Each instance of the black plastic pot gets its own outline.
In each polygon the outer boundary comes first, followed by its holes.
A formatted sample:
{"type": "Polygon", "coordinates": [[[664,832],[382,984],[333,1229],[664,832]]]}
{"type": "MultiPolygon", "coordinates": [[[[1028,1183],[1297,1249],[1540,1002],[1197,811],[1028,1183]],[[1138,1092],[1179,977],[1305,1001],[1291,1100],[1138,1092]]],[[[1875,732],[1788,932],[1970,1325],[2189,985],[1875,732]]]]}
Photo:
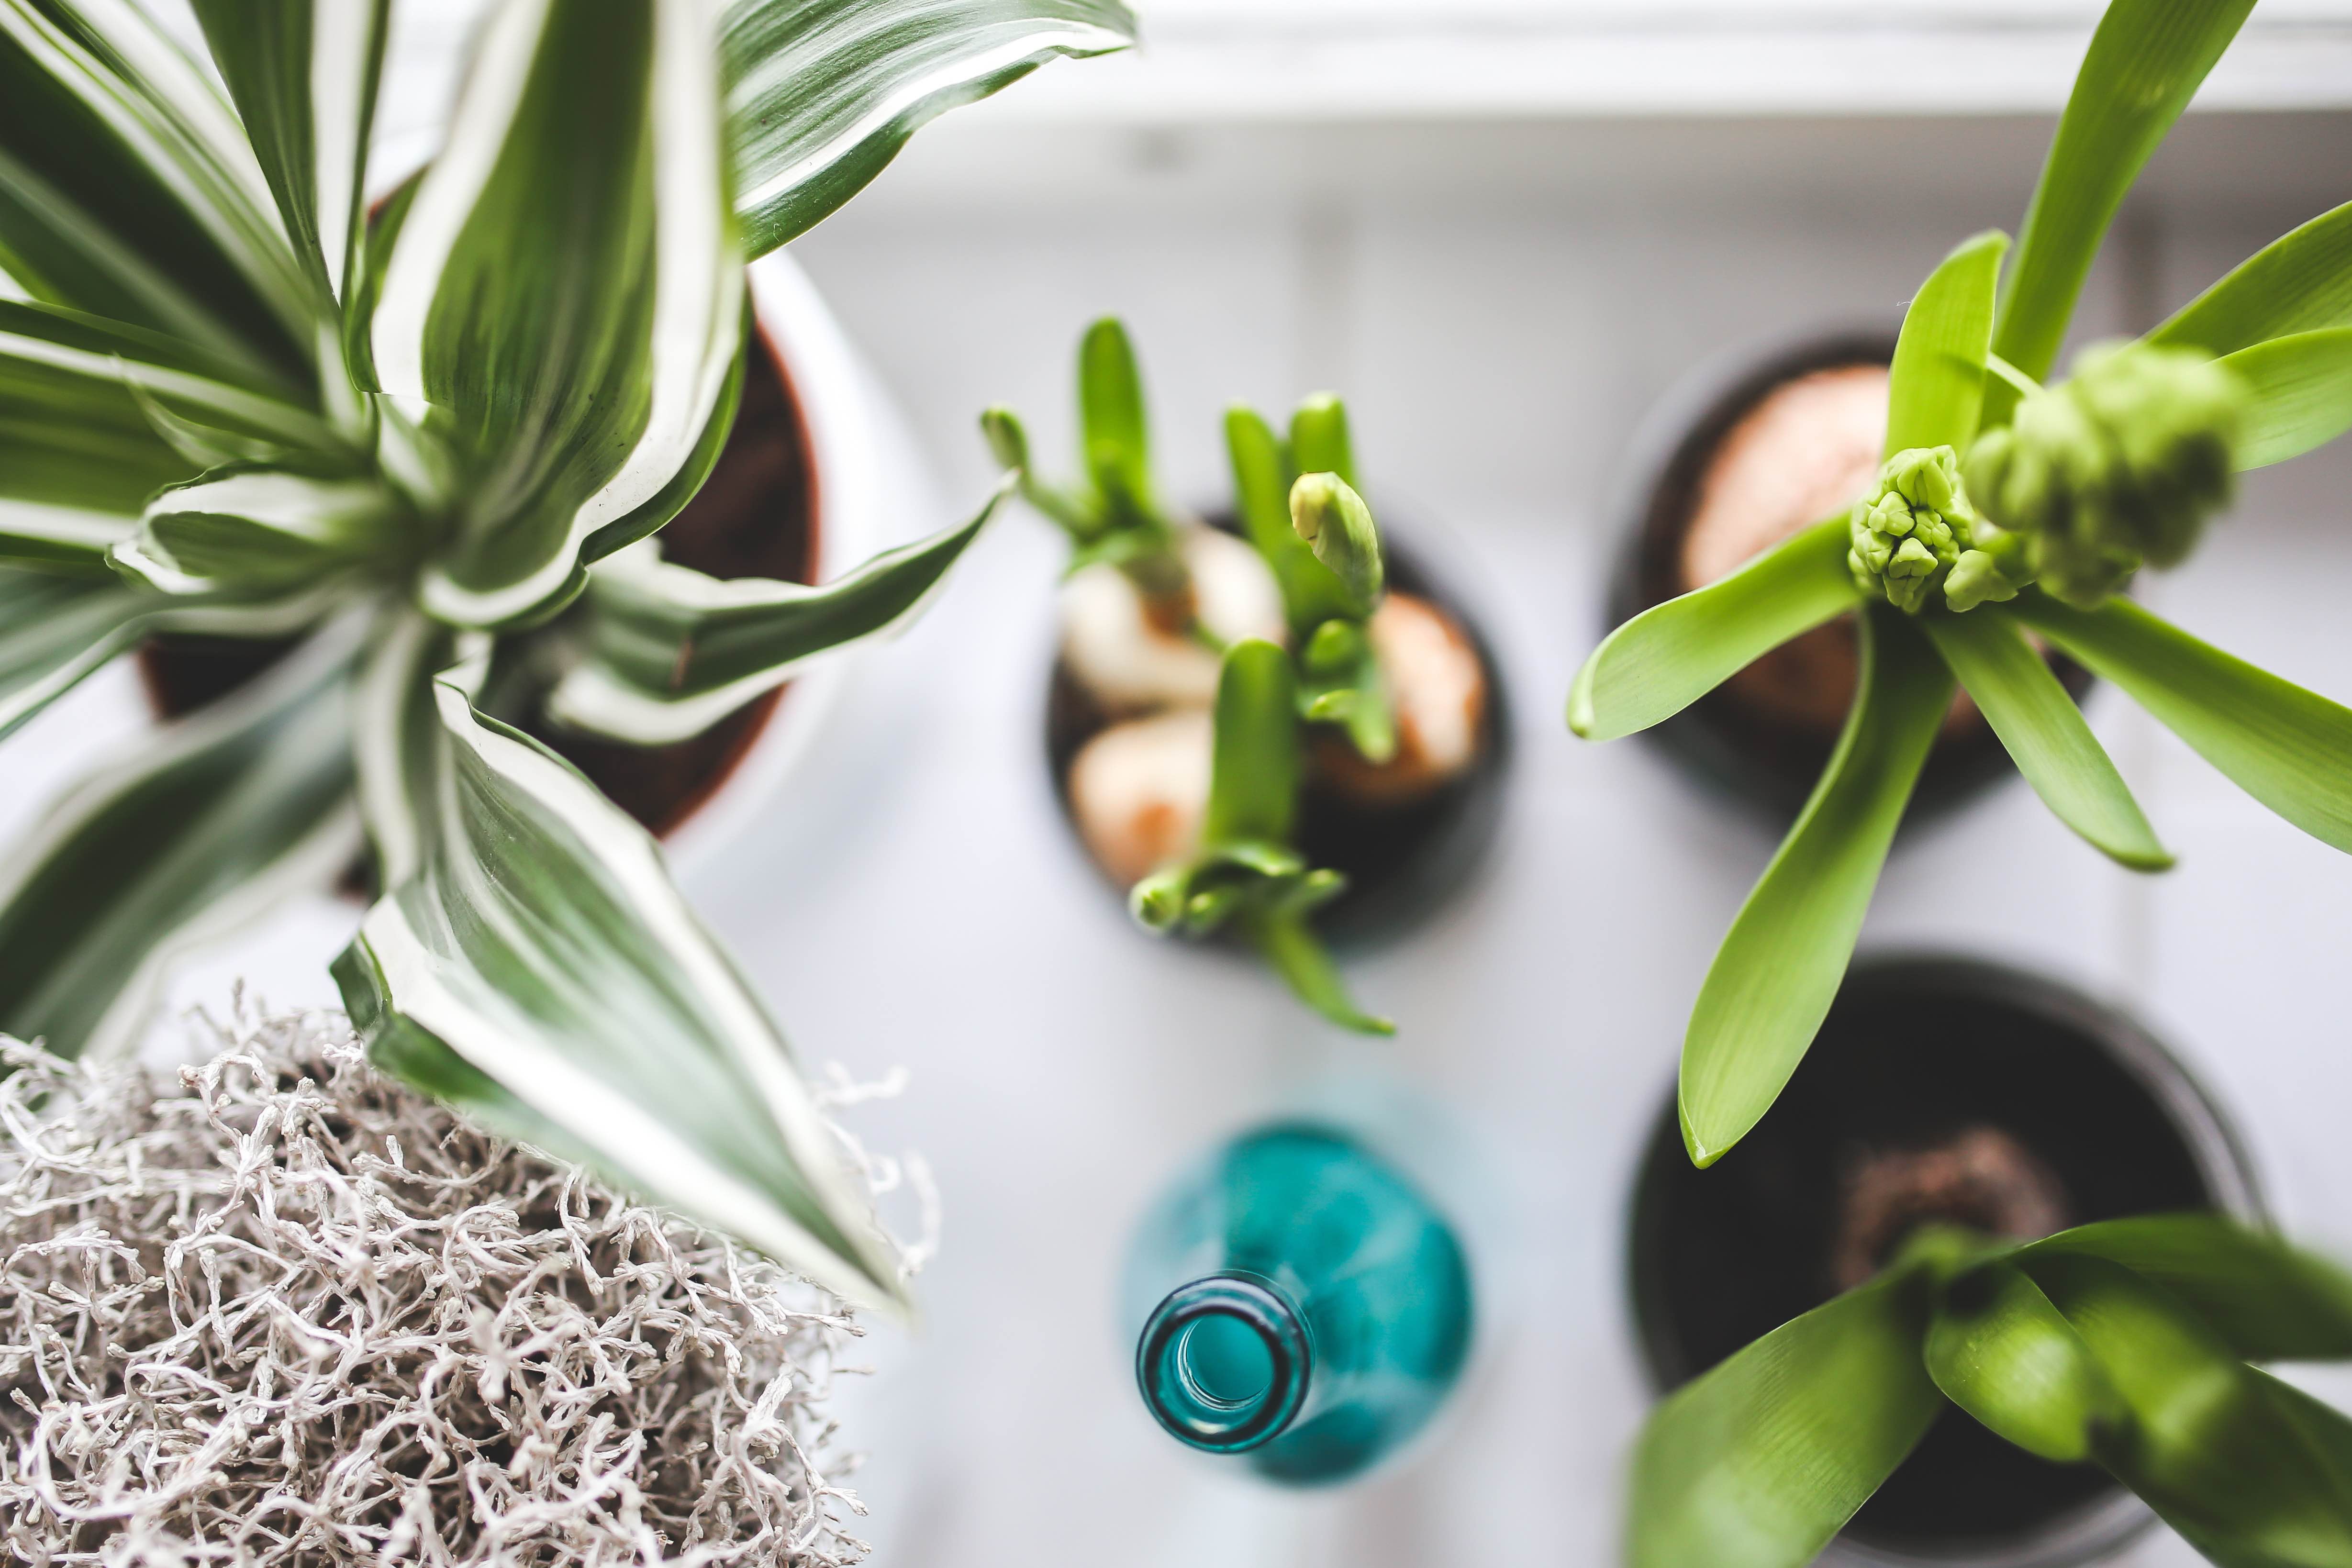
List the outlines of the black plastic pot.
{"type": "MultiPolygon", "coordinates": [[[[1470,769],[1425,798],[1397,807],[1371,808],[1316,784],[1311,772],[1300,797],[1298,848],[1312,865],[1338,870],[1349,879],[1347,890],[1317,914],[1316,927],[1324,939],[1344,946],[1370,945],[1399,936],[1441,905],[1468,880],[1496,837],[1514,746],[1509,697],[1498,663],[1474,614],[1413,549],[1409,526],[1401,543],[1384,513],[1381,526],[1390,588],[1435,604],[1461,629],[1476,653],[1487,686],[1484,742],[1470,769]]],[[[1051,672],[1045,714],[1045,758],[1052,786],[1075,840],[1067,782],[1070,764],[1085,743],[1113,721],[1056,657],[1051,672]]],[[[1230,518],[1212,516],[1210,524],[1234,532],[1230,518]]],[[[1104,877],[1122,899],[1129,890],[1104,877]]]]}
{"type": "MultiPolygon", "coordinates": [[[[1805,335],[1759,353],[1752,351],[1705,366],[1671,392],[1644,422],[1615,510],[1623,541],[1610,580],[1603,632],[1685,591],[1680,566],[1681,548],[1710,464],[1727,436],[1776,388],[1813,371],[1890,363],[1896,339],[1893,330],[1852,329],[1805,335]]],[[[1834,746],[1836,729],[1797,726],[1759,709],[1730,687],[1719,687],[1679,714],[1643,733],[1645,739],[1709,792],[1735,800],[1780,828],[1794,819],[1815,784],[1834,746]]],[[[1966,727],[1939,737],[1914,793],[1907,820],[1914,822],[1948,810],[2015,773],[2008,755],[1980,716],[1971,715],[1966,727]]],[[[2090,685],[2089,673],[2061,657],[2052,666],[2078,700],[2090,685]]],[[[1841,624],[1814,635],[1851,635],[1841,624]]]]}
{"type": "MultiPolygon", "coordinates": [[[[2021,971],[1958,958],[1899,957],[1858,963],[1784,1095],[1747,1137],[1707,1171],[1688,1164],[1670,1096],[1643,1156],[1633,1204],[1629,1266],[1636,1333],[1653,1385],[1665,1392],[1838,1291],[1858,1234],[1877,1239],[1870,1255],[1883,1260],[1904,1232],[1857,1218],[1881,1214],[1886,1193],[1863,1185],[1887,1163],[1970,1138],[2004,1140],[2061,1201],[2056,1228],[2140,1213],[2210,1207],[2255,1220],[2263,1213],[2254,1177],[2226,1121],[2174,1058],[2131,1019],[2065,987],[2021,971]]],[[[1919,1447],[1839,1536],[1832,1559],[1861,1564],[1967,1564],[1973,1568],[2063,1568],[2110,1553],[2152,1521],[2148,1509],[2093,1465],[2054,1466],[2006,1444],[1956,1407],[1946,1407],[1919,1447]]],[[[1954,1212],[1897,1206],[1895,1212],[1986,1225],[1984,1215],[1943,1191],[1954,1212]]]]}

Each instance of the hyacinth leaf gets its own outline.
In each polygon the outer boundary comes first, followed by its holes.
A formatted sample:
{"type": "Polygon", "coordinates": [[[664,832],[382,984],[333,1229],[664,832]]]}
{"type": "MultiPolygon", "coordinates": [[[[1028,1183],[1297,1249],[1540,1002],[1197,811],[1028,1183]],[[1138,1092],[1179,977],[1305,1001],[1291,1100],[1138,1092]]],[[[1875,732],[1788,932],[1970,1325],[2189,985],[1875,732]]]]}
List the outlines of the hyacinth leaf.
{"type": "Polygon", "coordinates": [[[1276,578],[1292,635],[1302,640],[1326,620],[1352,617],[1349,592],[1332,570],[1316,558],[1310,547],[1296,533],[1290,508],[1290,492],[1298,476],[1286,448],[1261,415],[1245,406],[1229,407],[1224,423],[1237,507],[1247,538],[1276,578]]]}
{"type": "Polygon", "coordinates": [[[2130,1270],[2093,1257],[2056,1254],[2032,1260],[2028,1270],[2098,1360],[2132,1417],[2102,1432],[2094,1448],[2098,1460],[2210,1559],[2224,1566],[2352,1563],[2352,1425],[2315,1402],[2281,1396],[2284,1385],[2245,1365],[2182,1300],[2130,1270]]]}
{"type": "Polygon", "coordinates": [[[1082,444],[1087,475],[1100,497],[1116,512],[1150,513],[1152,502],[1149,429],[1140,373],[1131,342],[1118,319],[1108,318],[1093,322],[1082,339],[1078,360],[1078,400],[1082,444]]]}
{"type": "Polygon", "coordinates": [[[1943,1403],[1920,1358],[1928,1305],[1927,1281],[1922,1270],[1894,1270],[1778,1328],[1673,1394],[1655,1409],[1643,1433],[1633,1458],[1627,1556],[1633,1568],[1804,1568],[1920,1441],[1943,1403]]]}
{"type": "Polygon", "coordinates": [[[1236,843],[1287,844],[1295,822],[1300,764],[1297,733],[1296,678],[1288,655],[1278,644],[1249,637],[1232,643],[1223,659],[1214,710],[1211,792],[1203,816],[1202,842],[1212,850],[1236,843]]]}
{"type": "MultiPolygon", "coordinates": [[[[2112,0],[2094,34],[2031,202],[2001,303],[1993,348],[2004,360],[2037,380],[2052,371],[2089,268],[2126,193],[2250,13],[2254,0],[2112,0]]],[[[1988,423],[2004,423],[2015,395],[2004,383],[1989,391],[1988,423]]]]}
{"type": "Polygon", "coordinates": [[[2126,866],[2143,871],[2164,870],[2172,864],[2127,787],[2070,695],[2010,618],[1990,606],[1966,614],[1926,615],[1918,622],[1982,713],[2030,784],[2055,815],[2086,841],[2126,866]]]}
{"type": "Polygon", "coordinates": [[[1294,413],[1290,429],[1291,460],[1299,474],[1334,473],[1348,486],[1359,491],[1362,488],[1355,465],[1349,423],[1344,402],[1339,394],[1325,392],[1309,395],[1294,413]]]}
{"type": "Polygon", "coordinates": [[[272,195],[288,237],[329,299],[344,300],[346,280],[358,276],[364,233],[366,148],[382,64],[390,0],[194,0],[194,10],[272,195]]]}
{"type": "Polygon", "coordinates": [[[1695,1164],[1704,1167],[1721,1156],[1769,1110],[1813,1040],[1843,977],[1881,868],[1952,695],[1951,674],[1901,612],[1874,605],[1864,614],[1861,687],[1827,768],[1791,830],[1738,913],[1703,983],[1685,1039],[1677,1104],[1685,1145],[1695,1164]]]}
{"type": "Polygon", "coordinates": [[[2112,597],[2095,611],[2083,612],[2030,590],[2008,606],[2012,613],[2103,679],[2111,682],[2261,803],[2299,828],[2340,850],[2352,852],[2352,801],[2342,784],[2352,773],[2352,711],[2203,643],[2125,599],[2112,597]]]}
{"type": "Polygon", "coordinates": [[[1891,366],[1888,423],[1884,457],[1908,449],[1949,445],[1963,451],[1975,434],[1983,401],[1997,286],[2009,239],[1998,231],[1985,231],[1958,245],[1924,283],[1906,311],[1891,366]]]}
{"type": "Polygon", "coordinates": [[[607,528],[657,499],[701,450],[733,373],[740,340],[743,270],[724,187],[714,47],[708,8],[693,0],[641,0],[590,8],[518,0],[492,13],[454,114],[446,152],[425,172],[390,248],[369,338],[375,377],[398,413],[446,444],[455,467],[446,497],[451,542],[421,576],[419,602],[450,624],[488,628],[541,619],[585,584],[585,550],[607,528]]]}
{"type": "Polygon", "coordinates": [[[1391,1036],[1397,1028],[1391,1019],[1364,1012],[1354,1001],[1328,952],[1312,932],[1305,910],[1280,908],[1243,913],[1241,923],[1246,937],[1299,999],[1332,1023],[1360,1035],[1391,1036]]]}
{"type": "Polygon", "coordinates": [[[150,502],[134,538],[115,547],[110,560],[126,577],[170,598],[267,596],[296,591],[326,577],[398,554],[412,524],[390,491],[371,477],[316,477],[282,468],[239,466],[215,470],[185,484],[166,487],[150,502]]]}
{"type": "Polygon", "coordinates": [[[273,208],[270,193],[235,113],[191,59],[155,26],[143,8],[121,0],[0,0],[0,267],[33,298],[164,332],[302,390],[310,386],[311,295],[273,208]]]}
{"type": "Polygon", "coordinates": [[[2242,263],[2147,336],[2150,343],[2200,349],[2219,358],[2278,337],[2352,325],[2352,203],[2347,203],[2297,227],[2242,263]]]}
{"type": "Polygon", "coordinates": [[[763,255],[820,222],[875,177],[919,127],[944,111],[984,98],[1055,57],[1097,55],[1129,47],[1136,37],[1135,18],[1118,0],[950,0],[917,7],[882,0],[730,0],[722,22],[729,140],[732,149],[736,207],[750,255],[763,255]]]}
{"type": "Polygon", "coordinates": [[[2273,338],[2226,355],[2219,361],[2246,382],[2252,393],[2235,455],[2242,472],[2279,463],[2325,444],[2352,428],[2352,328],[2329,328],[2273,338]]]}
{"type": "Polygon", "coordinates": [[[2352,1358],[2352,1275],[2329,1260],[2293,1246],[2275,1235],[2206,1212],[2127,1218],[2084,1226],[2031,1243],[2016,1253],[2020,1263],[2063,1254],[2095,1257],[2124,1266],[2182,1300],[2241,1356],[2252,1360],[2338,1360],[2352,1358]]]}
{"type": "Polygon", "coordinates": [[[2104,1369],[2072,1326],[2025,1273],[1997,1260],[1966,1271],[1948,1284],[1927,1329],[1924,1348],[1925,1366],[1945,1395],[2002,1438],[2045,1459],[2066,1464],[2089,1458],[2095,1434],[2121,1418],[2123,1406],[2104,1369]]]}
{"type": "Polygon", "coordinates": [[[141,743],[129,757],[78,784],[0,862],[0,1029],[68,1055],[110,1056],[134,1047],[173,959],[189,948],[236,928],[299,888],[328,885],[360,846],[359,824],[352,801],[351,728],[343,684],[359,645],[358,627],[348,616],[324,629],[249,685],[141,743]]]}
{"type": "Polygon", "coordinates": [[[1579,670],[1569,696],[1568,719],[1570,730],[1588,740],[1607,740],[1636,732],[1670,717],[1768,651],[1857,606],[1860,599],[1845,563],[1849,547],[1846,519],[1843,514],[1811,526],[1717,581],[1647,610],[1615,629],[1579,670]]]}
{"type": "Polygon", "coordinates": [[[587,596],[588,659],[567,673],[550,696],[550,710],[563,722],[631,745],[666,745],[695,736],[744,703],[778,686],[823,656],[898,632],[917,619],[1013,488],[1008,481],[971,520],[871,559],[835,582],[817,587],[761,579],[721,580],[660,559],[658,539],[646,540],[595,567],[587,596]]]}
{"type": "Polygon", "coordinates": [[[425,676],[447,634],[413,616],[380,641],[362,682],[363,729],[384,742],[362,752],[362,798],[389,888],[333,967],[348,1009],[379,1063],[507,1134],[592,1166],[648,1198],[740,1239],[837,1292],[871,1304],[902,1300],[897,1266],[776,1027],[671,884],[656,841],[580,774],[535,741],[477,712],[468,695],[486,673],[486,657],[425,676]]]}
{"type": "Polygon", "coordinates": [[[1367,618],[1377,609],[1385,590],[1385,557],[1371,514],[1360,497],[1337,473],[1310,471],[1301,475],[1290,490],[1289,507],[1294,531],[1342,585],[1351,616],[1367,618]]]}

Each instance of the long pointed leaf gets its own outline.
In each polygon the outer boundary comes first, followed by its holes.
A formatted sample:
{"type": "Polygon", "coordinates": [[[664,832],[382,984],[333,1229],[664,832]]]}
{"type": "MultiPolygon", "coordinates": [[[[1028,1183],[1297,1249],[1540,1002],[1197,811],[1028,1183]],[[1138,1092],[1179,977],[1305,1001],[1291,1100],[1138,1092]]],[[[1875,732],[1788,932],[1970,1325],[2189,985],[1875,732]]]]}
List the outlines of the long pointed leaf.
{"type": "Polygon", "coordinates": [[[699,733],[745,702],[782,684],[816,659],[865,641],[894,634],[919,616],[1012,489],[1000,486],[973,519],[877,557],[835,582],[817,587],[764,580],[719,580],[660,559],[651,540],[596,566],[588,594],[590,660],[565,674],[550,697],[551,711],[565,723],[636,745],[665,745],[699,733]]]}
{"type": "Polygon", "coordinates": [[[1202,841],[1212,848],[1239,842],[1286,845],[1295,821],[1299,775],[1295,675],[1287,654],[1275,643],[1254,638],[1235,642],[1224,654],[1216,697],[1211,793],[1203,817],[1202,841]]]}
{"type": "Polygon", "coordinates": [[[2249,470],[2284,461],[2332,441],[2352,427],[2352,328],[2336,327],[2276,337],[2225,355],[2220,362],[2247,382],[2252,392],[2236,455],[2239,469],[2249,470]]]}
{"type": "Polygon", "coordinates": [[[1956,246],[1924,283],[1906,311],[1890,371],[1889,415],[1884,454],[1948,444],[1964,451],[1976,432],[1984,396],[1986,360],[1990,345],[2000,262],[2010,246],[2007,235],[1987,230],[1956,246]]]}
{"type": "Polygon", "coordinates": [[[2095,1447],[2098,1458],[2210,1559],[2225,1567],[2352,1563],[2352,1473],[2343,1461],[2352,1444],[2312,1417],[2315,1411],[2276,1397],[2277,1384],[2247,1367],[2177,1298],[2127,1269],[2091,1257],[2058,1255],[2036,1260],[2032,1275],[2098,1359],[2134,1417],[2105,1434],[2095,1447]]]}
{"type": "Polygon", "coordinates": [[[1225,431],[1237,509],[1247,538],[1276,576],[1293,637],[1303,639],[1326,620],[1350,615],[1348,590],[1294,530],[1289,497],[1297,474],[1284,445],[1262,416],[1245,406],[1234,405],[1225,414],[1225,431]]]}
{"type": "Polygon", "coordinates": [[[2213,1214],[2191,1213],[2127,1218],[2076,1228],[2030,1244],[2017,1253],[2019,1264],[2031,1268],[2037,1258],[2063,1254],[2099,1257],[2127,1268],[2179,1297],[2229,1343],[2234,1354],[2253,1360],[2352,1360],[2352,1272],[2273,1236],[2213,1214]]]}
{"type": "Polygon", "coordinates": [[[0,264],[37,299],[84,308],[184,337],[224,355],[306,378],[312,341],[310,298],[271,206],[268,191],[234,115],[192,62],[130,0],[0,0],[0,264]]]}
{"type": "Polygon", "coordinates": [[[2218,358],[2276,337],[2352,324],[2352,202],[2298,226],[2242,263],[2150,333],[2147,340],[2158,344],[2198,348],[2218,358]]]}
{"type": "MultiPolygon", "coordinates": [[[[2140,171],[2241,26],[2254,0],[2113,0],[2095,30],[2032,197],[2003,298],[1993,348],[2032,378],[2045,378],[2053,365],[2083,284],[2113,217],[2140,171]]],[[[2015,395],[2004,386],[1991,392],[1998,419],[2004,419],[2015,395]]]]}
{"type": "Polygon", "coordinates": [[[656,842],[582,776],[536,742],[477,713],[467,692],[484,671],[478,660],[433,682],[431,727],[401,682],[434,647],[433,629],[414,627],[384,643],[366,684],[372,713],[387,713],[394,743],[362,753],[372,825],[386,870],[407,872],[373,908],[334,970],[351,1012],[380,1062],[505,1132],[591,1165],[655,1200],[729,1232],[836,1291],[870,1302],[899,1298],[896,1266],[773,1023],[671,884],[656,842]]]}
{"type": "Polygon", "coordinates": [[[370,478],[316,478],[277,467],[215,470],[184,485],[167,487],[148,505],[137,538],[115,547],[109,560],[121,574],[167,596],[266,596],[293,591],[340,571],[397,557],[407,543],[408,520],[387,488],[370,478]]]}
{"type": "Polygon", "coordinates": [[[1844,562],[1849,549],[1843,515],[1819,522],[1717,581],[1644,612],[1613,631],[1579,671],[1570,695],[1568,712],[1570,730],[1589,740],[1610,740],[1648,727],[1675,714],[1766,652],[1857,605],[1860,599],[1844,562]]]}
{"type": "Polygon", "coordinates": [[[1920,1441],[1943,1402],[1920,1361],[1927,1308],[1927,1280],[1916,1271],[1893,1273],[1785,1323],[1668,1397],[1645,1426],[1634,1457],[1627,1556],[1633,1568],[1804,1568],[1920,1441]]]}
{"type": "Polygon", "coordinates": [[[182,950],[253,918],[291,888],[328,883],[358,847],[343,678],[357,646],[357,628],[347,619],[331,625],[247,689],[181,723],[124,761],[77,786],[0,863],[0,1028],[67,1054],[111,1054],[134,1044],[171,959],[182,950]]]}
{"type": "Polygon", "coordinates": [[[1925,1365],[1944,1394],[1998,1435],[2032,1453],[2057,1463],[2089,1458],[2095,1435],[2123,1414],[2120,1398],[2080,1335],[2026,1274],[2005,1263],[1991,1261],[1954,1280],[1930,1324],[1925,1342],[1925,1365]]]}
{"type": "Polygon", "coordinates": [[[1328,1020],[1353,1032],[1377,1036],[1394,1035],[1395,1024],[1389,1019],[1367,1013],[1356,1004],[1330,955],[1314,933],[1305,912],[1280,908],[1246,912],[1241,925],[1250,942],[1300,1000],[1328,1020]]]}
{"type": "Polygon", "coordinates": [[[2029,590],[2010,605],[2011,612],[2089,669],[2122,690],[2255,799],[2293,824],[2340,850],[2352,851],[2352,711],[2197,640],[2126,600],[2113,597],[2096,611],[2080,611],[2029,590]]]}
{"type": "Polygon", "coordinates": [[[2162,870],[2173,864],[2113,763],[2090,730],[2074,701],[2006,615],[1994,607],[1982,606],[1967,614],[1923,616],[1920,623],[2038,794],[2060,820],[2099,851],[2134,870],[2162,870]]]}
{"type": "Polygon", "coordinates": [[[1714,960],[1696,1002],[1682,1053],[1678,1108],[1686,1147],[1696,1165],[1713,1164],[1769,1110],[1816,1034],[1843,977],[1881,867],[1951,696],[1952,676],[1901,612],[1874,605],[1864,618],[1862,686],[1830,762],[1797,821],[1739,912],[1714,960]]]}
{"type": "Polygon", "coordinates": [[[1148,421],[1139,371],[1129,338],[1117,318],[1106,318],[1092,323],[1082,339],[1078,361],[1078,404],[1087,471],[1097,492],[1115,511],[1151,511],[1152,493],[1148,421]]]}
{"type": "Polygon", "coordinates": [[[701,0],[631,0],[594,7],[513,0],[492,15],[453,120],[448,150],[425,173],[394,238],[372,319],[373,365],[381,389],[454,454],[452,543],[421,581],[422,602],[440,619],[470,627],[510,624],[542,615],[584,583],[583,550],[593,538],[657,497],[698,454],[732,374],[740,334],[743,273],[725,193],[711,18],[701,0]]]}
{"type": "Polygon", "coordinates": [[[817,224],[875,177],[919,128],[947,110],[984,98],[1055,57],[1093,55],[1126,47],[1135,40],[1135,18],[1118,0],[950,0],[913,7],[886,0],[731,0],[723,20],[728,115],[739,214],[751,256],[761,255],[817,224]]]}

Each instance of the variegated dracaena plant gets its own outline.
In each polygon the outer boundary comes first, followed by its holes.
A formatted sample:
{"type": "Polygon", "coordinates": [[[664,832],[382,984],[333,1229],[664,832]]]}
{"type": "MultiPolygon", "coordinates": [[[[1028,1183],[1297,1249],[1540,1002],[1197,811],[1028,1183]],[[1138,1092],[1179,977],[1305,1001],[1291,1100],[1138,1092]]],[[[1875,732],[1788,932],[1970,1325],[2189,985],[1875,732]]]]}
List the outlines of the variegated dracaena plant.
{"type": "Polygon", "coordinates": [[[2126,867],[2155,872],[2171,864],[2119,774],[2027,635],[2032,632],[2118,687],[2263,804],[2329,845],[2352,851],[2352,712],[2200,642],[2116,593],[2137,567],[2177,563],[2229,495],[2231,474],[2296,456],[2352,429],[2352,204],[2282,236],[2140,340],[2085,350],[2068,382],[2044,389],[2094,256],[2128,188],[2250,11],[2252,0],[2114,0],[2095,30],[2003,281],[2007,236],[1990,232],[1963,242],[1926,280],[1908,308],[1893,362],[1885,465],[1876,496],[1813,526],[1722,580],[1652,609],[1615,630],[1577,674],[1568,704],[1570,728],[1587,739],[1613,739],[1668,718],[1770,648],[1842,614],[1858,614],[1864,652],[1861,686],[1823,776],[1728,932],[1697,997],[1683,1050],[1678,1107],[1687,1151],[1702,1166],[1720,1156],[1767,1112],[1811,1042],[1840,985],[1895,832],[1954,692],[1964,685],[2034,790],[2068,828],[2126,867]]]}
{"type": "Polygon", "coordinates": [[[1119,48],[1133,26],[1118,0],[501,0],[484,19],[443,154],[367,218],[368,148],[389,0],[194,0],[216,78],[126,0],[0,0],[0,736],[152,632],[299,640],[261,679],[169,728],[136,757],[81,783],[0,862],[0,1028],[70,1054],[131,1043],[173,950],[344,865],[368,841],[381,892],[335,975],[379,1061],[508,1133],[582,1161],[868,1301],[895,1296],[898,1278],[767,1013],[672,888],[654,841],[566,763],[477,706],[513,634],[567,612],[588,652],[553,699],[570,724],[639,745],[680,739],[783,681],[802,660],[904,621],[971,541],[989,512],[821,586],[711,580],[658,559],[650,538],[700,486],[732,423],[747,339],[744,266],[847,200],[929,117],[1002,87],[1051,57],[1119,48]]]}

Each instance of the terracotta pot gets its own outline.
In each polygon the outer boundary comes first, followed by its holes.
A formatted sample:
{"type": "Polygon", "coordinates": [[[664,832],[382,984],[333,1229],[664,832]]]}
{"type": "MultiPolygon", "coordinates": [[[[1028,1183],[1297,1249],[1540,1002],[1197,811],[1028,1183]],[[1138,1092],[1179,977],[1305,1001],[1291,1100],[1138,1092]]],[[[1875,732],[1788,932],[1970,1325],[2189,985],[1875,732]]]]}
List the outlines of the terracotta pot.
{"type": "MultiPolygon", "coordinates": [[[[1917,1220],[1944,1219],[2020,1237],[2138,1213],[2209,1207],[2257,1222],[2264,1214],[2254,1176],[2230,1124],[2172,1054],[2129,1018],[2064,987],[2028,973],[1962,958],[1892,956],[1857,963],[1809,1053],[1776,1104],[1742,1142],[1705,1172],[1688,1163],[1670,1093],[1643,1159],[1632,1204],[1628,1265],[1636,1338],[1651,1383],[1662,1394],[1874,1271],[1917,1220]]],[[[1839,1537],[1831,1560],[1860,1563],[2063,1568],[2107,1555],[2153,1522],[2151,1511],[2093,1464],[2056,1466],[2008,1445],[1955,1406],[1942,1412],[1921,1444],[1839,1537]]]]}

